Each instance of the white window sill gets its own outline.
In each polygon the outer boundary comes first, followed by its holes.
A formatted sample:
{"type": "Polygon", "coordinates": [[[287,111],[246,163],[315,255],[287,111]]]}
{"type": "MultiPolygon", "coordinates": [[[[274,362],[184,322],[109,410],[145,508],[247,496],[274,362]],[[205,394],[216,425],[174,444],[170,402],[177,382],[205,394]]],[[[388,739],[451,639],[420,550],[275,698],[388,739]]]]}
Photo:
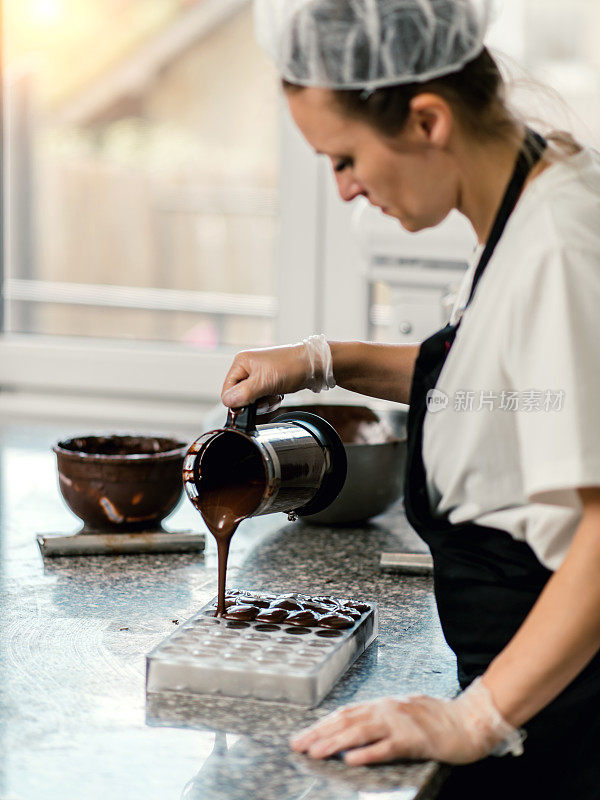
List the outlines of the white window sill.
{"type": "MultiPolygon", "coordinates": [[[[151,399],[104,397],[100,395],[89,396],[17,391],[0,391],[0,417],[5,423],[29,421],[37,423],[54,422],[75,422],[94,431],[109,426],[118,429],[142,430],[148,428],[153,430],[197,432],[198,437],[206,428],[206,419],[217,415],[217,404],[199,403],[151,399]]],[[[223,408],[223,423],[226,416],[223,408]]]]}

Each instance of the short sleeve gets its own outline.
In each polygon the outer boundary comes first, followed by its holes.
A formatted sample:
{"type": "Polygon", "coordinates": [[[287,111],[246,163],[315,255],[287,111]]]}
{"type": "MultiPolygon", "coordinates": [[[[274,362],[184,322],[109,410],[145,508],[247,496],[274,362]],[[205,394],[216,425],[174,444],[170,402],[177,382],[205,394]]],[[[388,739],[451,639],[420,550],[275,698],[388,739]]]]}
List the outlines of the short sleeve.
{"type": "Polygon", "coordinates": [[[524,492],[531,501],[561,504],[564,491],[583,486],[600,485],[600,253],[584,249],[558,248],[547,252],[533,265],[529,264],[512,299],[504,367],[519,410],[505,410],[517,416],[517,436],[524,492]]]}

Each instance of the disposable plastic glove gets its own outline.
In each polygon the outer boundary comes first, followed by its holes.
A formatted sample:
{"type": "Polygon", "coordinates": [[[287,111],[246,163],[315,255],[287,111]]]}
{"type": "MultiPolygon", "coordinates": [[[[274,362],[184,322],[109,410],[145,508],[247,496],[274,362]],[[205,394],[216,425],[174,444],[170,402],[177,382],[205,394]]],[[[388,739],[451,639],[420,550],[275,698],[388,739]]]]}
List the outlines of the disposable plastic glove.
{"type": "Polygon", "coordinates": [[[403,700],[387,698],[341,709],[290,740],[292,748],[315,758],[324,758],[340,752],[344,752],[344,760],[350,765],[361,765],[403,759],[429,759],[456,764],[470,763],[489,755],[522,754],[524,733],[514,728],[503,719],[493,703],[490,692],[478,678],[468,689],[451,701],[424,696],[411,697],[403,700]]]}
{"type": "Polygon", "coordinates": [[[324,335],[314,335],[295,345],[243,351],[237,354],[224,382],[222,393],[222,402],[230,408],[239,408],[264,397],[268,398],[309,388],[316,392],[335,387],[330,347],[324,335]]]}

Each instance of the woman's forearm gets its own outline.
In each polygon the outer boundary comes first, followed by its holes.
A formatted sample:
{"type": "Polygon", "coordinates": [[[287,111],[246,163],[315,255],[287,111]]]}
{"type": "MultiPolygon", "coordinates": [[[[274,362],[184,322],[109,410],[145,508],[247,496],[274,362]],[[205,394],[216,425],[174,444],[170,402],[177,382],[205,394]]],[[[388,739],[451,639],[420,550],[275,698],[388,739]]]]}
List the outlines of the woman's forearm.
{"type": "Polygon", "coordinates": [[[548,582],[532,610],[512,640],[490,665],[482,678],[502,716],[514,726],[522,725],[556,697],[579,673],[589,663],[600,647],[600,513],[600,488],[580,490],[584,512],[565,561],[548,582]]]}
{"type": "Polygon", "coordinates": [[[359,342],[330,342],[333,359],[333,370],[337,385],[356,393],[408,404],[415,362],[419,351],[419,344],[393,345],[359,342]]]}

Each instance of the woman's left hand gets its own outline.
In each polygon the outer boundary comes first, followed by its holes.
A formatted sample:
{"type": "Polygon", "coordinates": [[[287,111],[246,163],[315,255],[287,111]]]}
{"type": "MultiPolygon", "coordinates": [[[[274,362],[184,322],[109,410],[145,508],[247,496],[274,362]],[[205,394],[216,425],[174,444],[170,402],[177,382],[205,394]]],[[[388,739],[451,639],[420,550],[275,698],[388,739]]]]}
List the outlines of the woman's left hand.
{"type": "Polygon", "coordinates": [[[294,750],[305,753],[314,758],[324,758],[342,752],[348,765],[362,765],[404,759],[429,759],[456,764],[470,763],[486,756],[500,744],[511,739],[512,752],[518,752],[522,735],[504,721],[493,704],[490,694],[481,681],[477,682],[451,702],[426,696],[413,697],[402,700],[386,698],[340,709],[292,739],[290,744],[294,750]]]}

